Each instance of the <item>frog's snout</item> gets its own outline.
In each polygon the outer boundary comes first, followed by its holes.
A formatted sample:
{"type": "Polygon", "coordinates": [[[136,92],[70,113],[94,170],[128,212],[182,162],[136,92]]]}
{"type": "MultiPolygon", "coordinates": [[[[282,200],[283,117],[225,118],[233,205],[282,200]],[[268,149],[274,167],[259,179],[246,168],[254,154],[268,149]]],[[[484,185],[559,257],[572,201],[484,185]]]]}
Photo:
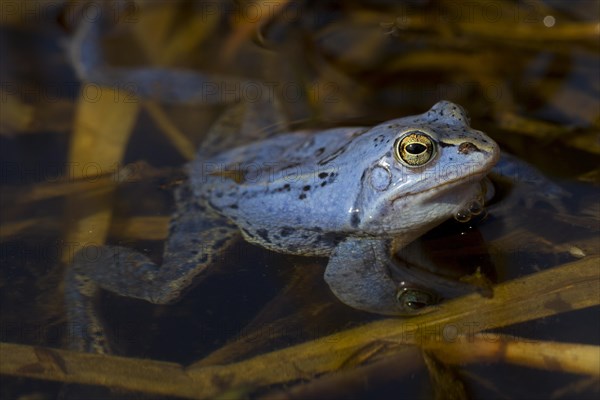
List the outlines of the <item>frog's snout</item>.
{"type": "Polygon", "coordinates": [[[489,139],[483,142],[478,140],[474,141],[463,142],[458,145],[457,152],[463,155],[468,155],[476,153],[482,153],[486,158],[489,157],[489,161],[490,165],[494,165],[498,161],[500,154],[499,148],[496,143],[489,139]]]}

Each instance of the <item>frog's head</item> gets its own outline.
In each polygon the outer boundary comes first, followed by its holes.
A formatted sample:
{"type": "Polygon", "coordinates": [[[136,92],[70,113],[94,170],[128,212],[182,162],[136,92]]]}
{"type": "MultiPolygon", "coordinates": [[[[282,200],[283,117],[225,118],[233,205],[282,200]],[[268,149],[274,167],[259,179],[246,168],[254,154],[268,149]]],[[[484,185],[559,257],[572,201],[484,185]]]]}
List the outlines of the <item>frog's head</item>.
{"type": "Polygon", "coordinates": [[[469,125],[469,118],[462,107],[447,101],[440,101],[424,114],[390,121],[373,128],[363,136],[363,140],[372,142],[370,157],[366,157],[359,196],[350,219],[352,226],[368,234],[379,235],[386,234],[405,237],[407,242],[462,210],[481,193],[481,181],[499,159],[499,149],[496,143],[482,132],[472,129],[469,125]]]}

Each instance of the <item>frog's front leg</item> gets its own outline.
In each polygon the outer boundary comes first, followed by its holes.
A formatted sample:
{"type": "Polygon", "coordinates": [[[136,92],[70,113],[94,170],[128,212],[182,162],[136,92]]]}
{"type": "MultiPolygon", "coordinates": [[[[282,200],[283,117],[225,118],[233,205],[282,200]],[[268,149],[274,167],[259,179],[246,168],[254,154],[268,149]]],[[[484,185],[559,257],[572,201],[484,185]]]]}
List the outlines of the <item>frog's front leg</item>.
{"type": "Polygon", "coordinates": [[[336,297],[346,304],[356,309],[383,314],[398,314],[400,310],[396,300],[397,286],[390,276],[387,263],[386,248],[390,245],[386,241],[380,240],[358,239],[348,238],[337,245],[330,257],[324,276],[325,280],[336,297]]]}
{"type": "Polygon", "coordinates": [[[477,287],[463,282],[441,276],[423,269],[403,265],[392,256],[392,240],[357,238],[348,238],[339,244],[333,251],[325,272],[325,279],[333,293],[344,303],[354,308],[386,315],[413,315],[432,310],[434,305],[444,298],[450,298],[477,291],[477,287]]]}
{"type": "Polygon", "coordinates": [[[168,239],[165,245],[162,265],[158,265],[150,260],[146,255],[125,247],[113,246],[87,247],[77,253],[66,277],[65,287],[66,303],[69,321],[76,328],[71,348],[83,351],[104,353],[111,352],[95,308],[95,303],[101,288],[124,296],[138,298],[157,304],[169,303],[178,299],[183,291],[194,281],[237,236],[237,229],[222,217],[196,202],[188,185],[184,184],[176,190],[177,209],[171,220],[168,239]]]}

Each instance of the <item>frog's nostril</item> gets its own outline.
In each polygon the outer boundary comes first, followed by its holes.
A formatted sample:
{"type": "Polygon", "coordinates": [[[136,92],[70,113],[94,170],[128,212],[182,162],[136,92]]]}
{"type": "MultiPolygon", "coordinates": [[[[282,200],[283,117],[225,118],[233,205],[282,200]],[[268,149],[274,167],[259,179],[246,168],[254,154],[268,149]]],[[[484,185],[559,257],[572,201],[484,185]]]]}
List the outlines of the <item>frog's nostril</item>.
{"type": "Polygon", "coordinates": [[[458,148],[458,152],[462,154],[468,154],[475,151],[480,151],[478,147],[472,143],[468,142],[464,142],[460,144],[458,148]]]}

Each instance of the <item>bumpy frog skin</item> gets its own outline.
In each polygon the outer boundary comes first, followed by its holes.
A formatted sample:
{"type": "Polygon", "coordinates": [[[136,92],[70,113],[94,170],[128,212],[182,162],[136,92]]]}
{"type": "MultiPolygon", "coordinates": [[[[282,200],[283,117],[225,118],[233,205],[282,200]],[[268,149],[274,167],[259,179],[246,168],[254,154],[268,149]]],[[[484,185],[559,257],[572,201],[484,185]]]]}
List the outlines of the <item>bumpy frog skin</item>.
{"type": "MultiPolygon", "coordinates": [[[[461,106],[442,100],[424,114],[392,120],[370,128],[338,128],[317,132],[305,131],[274,135],[264,139],[260,127],[281,125],[279,116],[268,116],[259,109],[249,113],[247,105],[234,108],[214,126],[194,162],[189,167],[189,181],[176,192],[178,208],[172,220],[161,267],[142,254],[123,247],[102,246],[99,259],[89,260],[79,254],[67,278],[67,297],[70,320],[99,325],[91,306],[99,288],[157,303],[167,303],[177,299],[183,290],[222,253],[240,232],[247,241],[281,253],[329,257],[324,279],[342,302],[359,309],[389,315],[402,315],[410,311],[400,299],[405,288],[443,289],[445,283],[397,267],[390,257],[391,247],[400,248],[463,209],[480,193],[482,180],[499,159],[499,147],[482,132],[470,128],[468,118],[461,106]]],[[[78,346],[101,352],[107,346],[99,338],[95,343],[78,346]]],[[[426,291],[409,293],[418,301],[426,291]]]]}

